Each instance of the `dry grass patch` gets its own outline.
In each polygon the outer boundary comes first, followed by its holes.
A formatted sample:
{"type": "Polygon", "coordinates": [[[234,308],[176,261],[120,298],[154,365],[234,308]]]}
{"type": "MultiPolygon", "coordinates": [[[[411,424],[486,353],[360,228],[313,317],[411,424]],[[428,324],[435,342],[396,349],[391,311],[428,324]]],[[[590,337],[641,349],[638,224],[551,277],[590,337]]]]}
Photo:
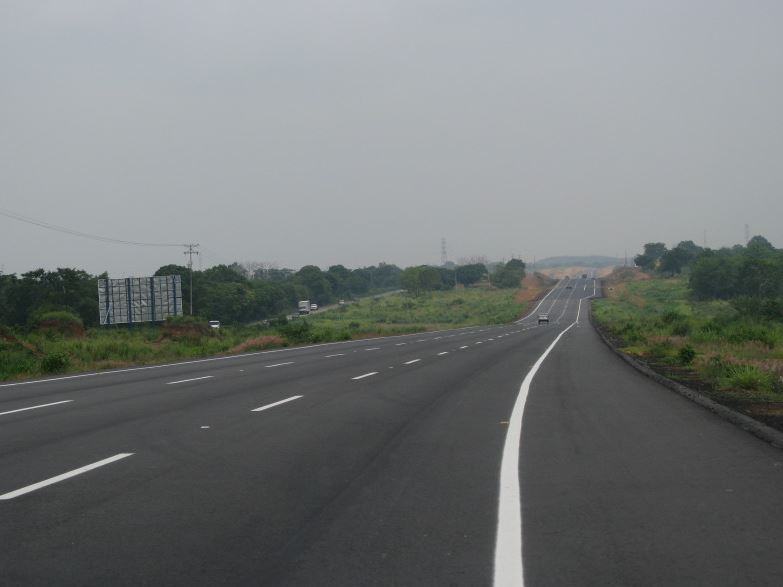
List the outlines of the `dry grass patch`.
{"type": "Polygon", "coordinates": [[[270,348],[285,346],[288,342],[286,340],[278,336],[270,335],[265,335],[246,340],[228,351],[231,353],[239,353],[262,350],[270,348]]]}

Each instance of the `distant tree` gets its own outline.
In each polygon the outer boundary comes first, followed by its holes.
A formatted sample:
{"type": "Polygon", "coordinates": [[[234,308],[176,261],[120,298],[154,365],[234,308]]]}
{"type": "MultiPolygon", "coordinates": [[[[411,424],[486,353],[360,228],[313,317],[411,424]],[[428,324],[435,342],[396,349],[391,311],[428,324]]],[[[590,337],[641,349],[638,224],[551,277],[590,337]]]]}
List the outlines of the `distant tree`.
{"type": "Polygon", "coordinates": [[[513,259],[507,263],[497,265],[492,277],[492,284],[497,287],[504,288],[518,288],[521,284],[521,280],[525,275],[525,263],[517,259],[513,259]]]}
{"type": "Polygon", "coordinates": [[[463,285],[471,285],[480,281],[487,273],[487,269],[485,265],[480,263],[474,263],[460,266],[456,268],[457,274],[457,282],[463,285]]]}
{"type": "Polygon", "coordinates": [[[667,252],[666,244],[659,242],[647,243],[644,246],[644,252],[641,254],[633,258],[636,265],[645,270],[650,271],[655,269],[660,258],[667,252]]]}
{"type": "Polygon", "coordinates": [[[439,270],[433,267],[426,266],[407,267],[402,273],[400,280],[403,287],[416,296],[426,291],[433,291],[441,288],[442,281],[439,270]]]}
{"type": "Polygon", "coordinates": [[[308,299],[320,305],[324,305],[332,301],[333,297],[331,285],[323,272],[317,266],[311,265],[306,265],[297,272],[294,277],[295,281],[304,287],[307,293],[308,299]]]}

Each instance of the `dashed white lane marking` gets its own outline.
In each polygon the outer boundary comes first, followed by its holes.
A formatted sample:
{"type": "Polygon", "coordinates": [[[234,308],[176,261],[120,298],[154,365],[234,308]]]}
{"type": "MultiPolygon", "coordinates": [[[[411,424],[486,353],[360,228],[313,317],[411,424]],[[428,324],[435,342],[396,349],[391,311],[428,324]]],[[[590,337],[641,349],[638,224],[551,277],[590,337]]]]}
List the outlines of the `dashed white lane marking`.
{"type": "Polygon", "coordinates": [[[169,382],[165,383],[168,385],[195,381],[207,379],[215,377],[212,375],[207,375],[209,376],[205,376],[194,378],[169,382]]]}
{"type": "Polygon", "coordinates": [[[433,341],[434,340],[438,340],[442,338],[441,336],[437,336],[439,337],[434,337],[433,341]]]}
{"type": "Polygon", "coordinates": [[[20,412],[56,405],[72,402],[75,400],[64,400],[61,401],[44,404],[22,408],[7,411],[3,412],[0,412],[0,416],[20,412]]]}
{"type": "Polygon", "coordinates": [[[415,342],[426,342],[426,339],[418,339],[420,340],[416,340],[415,342]]]}
{"type": "Polygon", "coordinates": [[[257,412],[263,411],[268,409],[303,397],[302,395],[296,395],[276,402],[259,407],[250,411],[257,412]]]}
{"type": "Polygon", "coordinates": [[[210,429],[210,426],[206,425],[204,426],[199,427],[202,429],[210,429]]]}
{"type": "Polygon", "coordinates": [[[8,500],[34,491],[73,477],[133,455],[135,453],[121,453],[93,463],[34,484],[0,495],[0,500],[8,500]]]}
{"type": "Polygon", "coordinates": [[[396,343],[395,346],[402,346],[408,344],[404,342],[400,342],[402,343],[396,343]]]}
{"type": "Polygon", "coordinates": [[[380,350],[381,347],[372,347],[370,348],[366,348],[363,350],[367,351],[380,350]]]}
{"type": "Polygon", "coordinates": [[[359,376],[353,377],[352,380],[358,380],[366,378],[377,374],[379,372],[370,372],[359,376]]]}
{"type": "Polygon", "coordinates": [[[445,352],[441,352],[436,355],[441,356],[449,354],[447,351],[443,351],[445,352]]]}
{"type": "Polygon", "coordinates": [[[340,356],[344,356],[344,353],[335,353],[337,354],[332,354],[324,356],[324,358],[331,358],[340,356]]]}
{"type": "Polygon", "coordinates": [[[463,345],[465,346],[461,346],[458,348],[463,349],[464,349],[468,348],[468,345],[463,345]]]}
{"type": "Polygon", "coordinates": [[[405,365],[409,365],[420,361],[422,359],[417,359],[419,358],[402,363],[405,365]]]}
{"type": "Polygon", "coordinates": [[[474,343],[477,345],[482,344],[482,341],[478,341],[474,343]]]}
{"type": "Polygon", "coordinates": [[[532,380],[543,362],[564,334],[578,323],[574,322],[561,332],[532,366],[522,383],[510,417],[503,450],[500,475],[500,484],[494,564],[493,586],[524,586],[521,499],[519,476],[520,442],[521,438],[523,413],[532,380]]]}
{"type": "Polygon", "coordinates": [[[272,368],[276,367],[289,365],[294,363],[293,361],[289,361],[289,362],[278,363],[276,364],[266,365],[265,368],[272,368]]]}

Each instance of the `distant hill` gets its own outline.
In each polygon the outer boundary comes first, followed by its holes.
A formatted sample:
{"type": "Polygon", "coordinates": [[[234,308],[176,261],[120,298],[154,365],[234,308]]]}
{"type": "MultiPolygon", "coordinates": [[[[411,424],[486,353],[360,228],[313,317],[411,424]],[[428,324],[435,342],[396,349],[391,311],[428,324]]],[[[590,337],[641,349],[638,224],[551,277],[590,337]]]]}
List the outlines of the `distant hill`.
{"type": "Polygon", "coordinates": [[[551,257],[536,261],[535,265],[536,269],[544,268],[565,267],[579,266],[586,267],[611,267],[624,264],[623,258],[618,258],[603,256],[558,256],[556,257],[551,257]]]}

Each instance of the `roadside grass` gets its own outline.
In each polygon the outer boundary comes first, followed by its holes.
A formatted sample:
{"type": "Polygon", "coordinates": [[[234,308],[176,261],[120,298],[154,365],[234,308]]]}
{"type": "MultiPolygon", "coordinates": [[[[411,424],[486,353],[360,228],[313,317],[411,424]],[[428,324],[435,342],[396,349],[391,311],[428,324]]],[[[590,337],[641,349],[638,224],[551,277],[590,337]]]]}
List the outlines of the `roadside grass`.
{"type": "Polygon", "coordinates": [[[231,326],[223,326],[218,331],[207,328],[205,323],[182,319],[164,326],[146,325],[132,327],[89,328],[78,336],[62,332],[13,330],[0,326],[0,381],[57,374],[126,367],[298,345],[414,333],[455,327],[504,323],[520,317],[536,296],[543,293],[549,284],[532,281],[519,290],[463,289],[444,292],[434,292],[417,297],[399,294],[368,298],[308,317],[280,323],[231,326]]]}
{"type": "Polygon", "coordinates": [[[528,304],[517,300],[519,290],[493,290],[473,288],[439,292],[430,292],[416,297],[404,294],[399,294],[382,297],[369,298],[315,315],[310,320],[321,327],[330,327],[338,331],[346,331],[363,336],[376,335],[398,334],[467,326],[506,323],[520,317],[528,304]]]}
{"type": "Polygon", "coordinates": [[[730,303],[723,301],[693,301],[690,297],[686,278],[628,279],[628,275],[619,279],[610,277],[604,286],[607,297],[593,301],[593,316],[598,325],[618,342],[621,349],[667,371],[667,375],[686,381],[695,380],[706,383],[714,399],[728,403],[767,403],[783,402],[783,324],[756,320],[740,314],[730,303]]]}

